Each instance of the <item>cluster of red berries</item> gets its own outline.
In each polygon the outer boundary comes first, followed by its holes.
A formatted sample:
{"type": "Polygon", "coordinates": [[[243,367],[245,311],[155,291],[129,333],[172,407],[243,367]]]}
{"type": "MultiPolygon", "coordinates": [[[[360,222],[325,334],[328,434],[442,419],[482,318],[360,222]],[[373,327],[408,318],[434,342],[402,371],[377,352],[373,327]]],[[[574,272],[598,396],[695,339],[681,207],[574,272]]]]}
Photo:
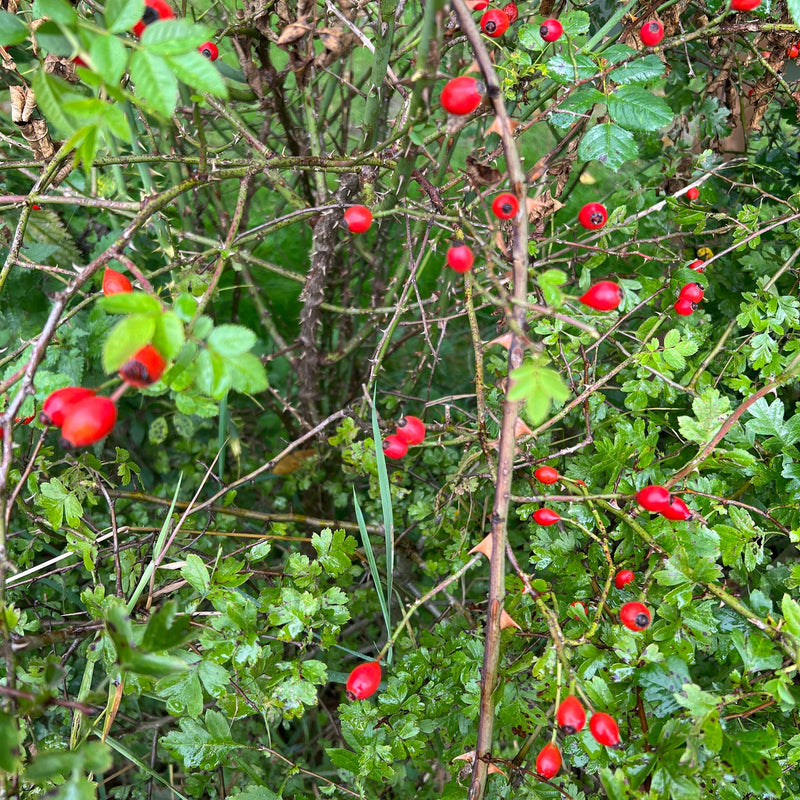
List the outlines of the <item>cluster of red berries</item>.
{"type": "Polygon", "coordinates": [[[396,433],[386,437],[383,442],[383,451],[386,456],[393,459],[401,459],[407,454],[409,446],[421,444],[424,440],[426,431],[424,423],[417,416],[407,415],[400,419],[396,427],[396,433]]]}
{"type": "Polygon", "coordinates": [[[674,496],[665,487],[658,485],[648,485],[635,494],[639,504],[649,511],[660,514],[669,520],[682,521],[689,520],[692,516],[692,512],[681,498],[674,496]]]}
{"type": "Polygon", "coordinates": [[[697,304],[704,298],[704,290],[700,283],[695,282],[684,285],[680,291],[678,299],[674,305],[676,313],[685,316],[691,315],[697,307],[697,304]]]}

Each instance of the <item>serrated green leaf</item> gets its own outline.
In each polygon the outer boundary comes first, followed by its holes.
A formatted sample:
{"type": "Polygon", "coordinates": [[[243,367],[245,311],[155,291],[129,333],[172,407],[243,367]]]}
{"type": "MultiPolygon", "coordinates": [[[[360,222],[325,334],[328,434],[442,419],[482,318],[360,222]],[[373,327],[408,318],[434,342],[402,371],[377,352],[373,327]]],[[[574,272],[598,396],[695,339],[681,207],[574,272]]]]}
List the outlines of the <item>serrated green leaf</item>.
{"type": "Polygon", "coordinates": [[[155,328],[155,318],[151,315],[133,314],[118,322],[108,335],[104,344],[102,358],[104,371],[109,374],[116,371],[140,349],[151,341],[155,328]]]}
{"type": "Polygon", "coordinates": [[[249,352],[257,341],[257,337],[250,329],[239,325],[226,324],[215,327],[208,338],[208,345],[219,354],[223,356],[233,356],[249,352]]]}
{"type": "Polygon", "coordinates": [[[10,773],[18,769],[20,762],[21,751],[19,746],[21,735],[20,726],[15,718],[0,711],[0,770],[10,773]]]}
{"type": "Polygon", "coordinates": [[[15,15],[0,9],[0,46],[6,47],[20,43],[26,39],[29,35],[29,31],[26,25],[15,15]]]}
{"type": "MultiPolygon", "coordinates": [[[[665,65],[657,55],[650,54],[612,70],[609,76],[610,80],[618,84],[646,83],[664,74],[665,65]]],[[[613,60],[618,61],[623,59],[616,58],[613,60]]]]}
{"type": "Polygon", "coordinates": [[[596,125],[585,134],[578,148],[578,157],[585,161],[596,160],[616,172],[626,161],[636,158],[638,154],[638,148],[631,133],[612,123],[604,123],[596,125]]]}
{"type": "Polygon", "coordinates": [[[223,98],[228,97],[228,91],[226,85],[215,64],[195,50],[179,55],[167,57],[166,60],[178,78],[184,83],[198,91],[208,93],[223,98]]]}
{"type": "Polygon", "coordinates": [[[793,21],[796,28],[800,28],[800,0],[787,0],[787,7],[791,16],[793,21]]]}
{"type": "Polygon", "coordinates": [[[62,109],[64,97],[71,94],[71,88],[68,83],[41,70],[37,70],[34,74],[32,82],[38,107],[45,118],[64,135],[70,135],[75,129],[75,125],[69,121],[62,109]]]}
{"type": "Polygon", "coordinates": [[[583,54],[575,54],[573,63],[572,59],[567,59],[560,55],[553,56],[546,62],[547,75],[562,85],[572,85],[577,82],[589,79],[598,73],[598,67],[592,58],[583,54]]]}
{"type": "Polygon", "coordinates": [[[251,394],[262,392],[268,388],[266,369],[258,357],[251,353],[244,353],[236,356],[229,356],[227,360],[232,389],[236,391],[251,394]]]}
{"type": "Polygon", "coordinates": [[[105,83],[113,85],[118,84],[128,65],[129,51],[117,36],[99,35],[93,38],[89,47],[89,51],[94,67],[105,83]]]}
{"type": "Polygon", "coordinates": [[[174,359],[178,354],[183,346],[185,339],[184,326],[176,313],[168,311],[156,316],[156,326],[152,341],[157,350],[168,360],[174,359]]]}
{"type": "Polygon", "coordinates": [[[106,27],[112,33],[122,33],[132,28],[142,18],[145,8],[144,0],[107,0],[104,10],[104,16],[106,27]]]}
{"type": "Polygon", "coordinates": [[[648,90],[636,85],[623,85],[614,90],[607,98],[607,106],[611,119],[627,130],[640,131],[655,131],[672,123],[673,116],[672,111],[663,99],[654,95],[648,90]]]}
{"type": "Polygon", "coordinates": [[[197,50],[199,46],[212,37],[213,30],[203,25],[196,24],[184,18],[174,18],[159,21],[146,27],[141,38],[141,43],[151,53],[163,56],[173,56],[197,50]]]}
{"type": "Polygon", "coordinates": [[[130,72],[135,88],[135,94],[136,98],[159,113],[166,117],[171,117],[177,104],[178,94],[178,83],[174,73],[163,58],[144,50],[137,50],[131,60],[130,72]]]}
{"type": "Polygon", "coordinates": [[[207,567],[200,557],[194,554],[189,554],[186,559],[186,563],[181,569],[181,575],[192,587],[202,594],[207,593],[210,585],[210,574],[207,567]]]}
{"type": "Polygon", "coordinates": [[[116,294],[99,298],[97,302],[98,306],[110,314],[158,314],[162,308],[158,299],[143,292],[135,291],[116,294]]]}
{"type": "Polygon", "coordinates": [[[76,24],[78,17],[72,5],[64,0],[36,0],[35,5],[35,11],[38,15],[47,17],[56,22],[66,26],[71,26],[76,24]]]}
{"type": "Polygon", "coordinates": [[[800,604],[787,594],[784,594],[782,600],[782,611],[786,624],[787,630],[800,642],[800,604]]]}

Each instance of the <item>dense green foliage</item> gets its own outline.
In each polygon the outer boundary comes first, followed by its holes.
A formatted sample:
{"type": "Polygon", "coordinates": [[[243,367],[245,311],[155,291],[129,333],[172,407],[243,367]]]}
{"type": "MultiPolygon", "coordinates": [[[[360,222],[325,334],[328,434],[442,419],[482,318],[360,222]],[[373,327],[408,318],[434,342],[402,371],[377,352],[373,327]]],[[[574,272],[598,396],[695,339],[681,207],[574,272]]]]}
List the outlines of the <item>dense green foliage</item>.
{"type": "Polygon", "coordinates": [[[715,0],[666,2],[657,11],[668,36],[659,48],[643,48],[636,32],[656,6],[522,2],[507,35],[475,45],[442,0],[369,3],[192,1],[136,38],[127,32],[142,15],[142,0],[23,1],[0,13],[6,88],[0,91],[0,413],[4,432],[0,478],[0,796],[60,798],[466,798],[479,726],[495,715],[487,797],[721,799],[800,796],[797,671],[800,657],[800,394],[798,70],[785,51],[800,35],[783,1],[733,15],[715,0]],[[498,191],[516,191],[489,102],[465,118],[448,117],[437,101],[446,78],[477,72],[494,65],[528,180],[527,328],[512,321],[512,238],[520,220],[500,223],[489,210],[498,191]],[[119,395],[117,427],[102,443],[71,453],[34,416],[52,390],[75,384],[114,394],[119,367],[151,341],[170,362],[160,382],[119,395]],[[507,390],[523,403],[509,498],[505,608],[519,627],[503,628],[493,710],[480,702],[487,638],[488,559],[468,552],[491,530],[503,450],[498,437],[507,390]],[[605,749],[585,731],[556,738],[565,764],[550,783],[535,776],[535,754],[552,738],[557,701],[570,692],[618,720],[622,745],[605,749]],[[405,412],[425,418],[427,438],[400,461],[385,460],[377,443],[405,412]],[[639,508],[633,495],[646,484],[666,485],[695,512],[689,521],[672,521],[639,508]],[[391,637],[378,694],[350,702],[343,688],[353,666],[377,657],[391,637]],[[598,280],[615,280],[625,292],[618,310],[594,313],[576,299],[598,280]],[[619,606],[635,599],[648,604],[653,625],[639,633],[620,625],[619,606]],[[353,202],[370,206],[376,219],[365,234],[350,235],[341,218],[353,202]],[[128,275],[137,291],[103,298],[100,281],[107,265],[128,275]],[[596,233],[577,225],[578,210],[592,200],[605,204],[610,221],[596,233]],[[452,242],[469,243],[477,264],[464,276],[444,266],[452,242]],[[679,289],[700,282],[706,297],[688,317],[672,309],[679,289]],[[496,337],[511,328],[526,357],[516,370],[496,337]],[[11,120],[14,90],[33,87],[38,106],[11,120]],[[546,46],[538,28],[547,16],[559,16],[566,35],[546,46]],[[532,475],[543,463],[557,468],[562,479],[546,486],[532,475]],[[532,517],[543,505],[560,513],[560,523],[542,527],[532,517]],[[42,159],[38,118],[46,120],[55,150],[42,159]],[[206,39],[219,43],[215,64],[196,51],[206,39]],[[612,580],[620,569],[634,570],[635,581],[618,590],[612,580]]]}

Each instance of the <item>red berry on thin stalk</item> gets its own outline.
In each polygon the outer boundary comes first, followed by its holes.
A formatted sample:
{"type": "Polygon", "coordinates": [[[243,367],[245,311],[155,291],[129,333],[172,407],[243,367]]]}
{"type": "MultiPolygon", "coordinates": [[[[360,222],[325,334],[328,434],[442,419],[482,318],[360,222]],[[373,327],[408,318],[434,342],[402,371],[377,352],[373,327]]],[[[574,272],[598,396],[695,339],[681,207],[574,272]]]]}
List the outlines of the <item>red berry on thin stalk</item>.
{"type": "Polygon", "coordinates": [[[797,59],[800,54],[800,49],[797,44],[793,44],[787,48],[787,57],[791,59],[797,59]]]}
{"type": "Polygon", "coordinates": [[[467,76],[460,76],[450,80],[444,87],[440,96],[440,102],[442,106],[448,113],[456,115],[466,115],[472,113],[481,103],[486,90],[484,84],[473,77],[467,76]]]}
{"type": "Polygon", "coordinates": [[[379,662],[375,661],[371,661],[359,665],[352,670],[348,677],[346,684],[346,692],[348,699],[352,700],[359,699],[366,699],[375,693],[379,687],[381,679],[381,668],[379,662]]]}
{"type": "Polygon", "coordinates": [[[425,426],[421,419],[415,416],[409,415],[405,415],[397,424],[397,436],[409,445],[416,445],[421,443],[425,437],[425,426]]]}
{"type": "Polygon", "coordinates": [[[474,255],[471,249],[466,245],[456,245],[450,247],[447,252],[446,259],[448,266],[455,271],[459,273],[465,273],[471,270],[474,263],[474,255]]]}
{"type": "Polygon", "coordinates": [[[488,0],[473,0],[471,7],[471,11],[481,11],[487,8],[489,4],[488,0]]]}
{"type": "Polygon", "coordinates": [[[680,299],[674,304],[674,308],[677,314],[684,316],[690,316],[696,309],[696,305],[690,301],[685,299],[680,299]]]}
{"type": "Polygon", "coordinates": [[[489,9],[483,15],[480,22],[481,27],[485,34],[493,38],[498,38],[509,28],[509,18],[501,9],[489,9]]]}
{"type": "Polygon", "coordinates": [[[659,485],[649,485],[640,490],[636,495],[637,502],[649,511],[659,513],[669,506],[672,497],[666,488],[659,485]]]}
{"type": "Polygon", "coordinates": [[[633,571],[629,570],[620,570],[615,577],[615,585],[617,589],[621,589],[635,580],[635,575],[633,571]]]}
{"type": "Polygon", "coordinates": [[[620,611],[620,618],[623,625],[633,631],[641,631],[649,627],[651,620],[651,615],[649,609],[643,604],[639,602],[630,602],[623,605],[620,611]]]}
{"type": "Polygon", "coordinates": [[[679,294],[679,300],[687,300],[692,303],[698,303],[704,298],[704,290],[701,284],[694,282],[683,286],[679,294]]]}
{"type": "Polygon", "coordinates": [[[213,62],[217,60],[219,55],[219,51],[217,45],[209,40],[198,47],[199,53],[213,62]]]}
{"type": "Polygon", "coordinates": [[[557,723],[565,735],[570,735],[579,732],[585,726],[586,718],[586,713],[584,707],[575,695],[569,695],[559,704],[556,714],[557,723]]]}
{"type": "Polygon", "coordinates": [[[606,209],[601,203],[595,202],[591,202],[584,205],[579,212],[578,217],[578,221],[584,228],[592,230],[598,229],[604,226],[608,218],[608,214],[606,209]]]}
{"type": "Polygon", "coordinates": [[[672,497],[669,505],[660,512],[664,517],[671,520],[682,521],[689,520],[692,516],[692,512],[683,500],[677,497],[672,497]]]}
{"type": "Polygon", "coordinates": [[[517,213],[519,208],[519,204],[516,197],[512,194],[508,193],[501,193],[495,197],[492,203],[492,211],[498,218],[504,220],[513,218],[517,213]]]}
{"type": "Polygon", "coordinates": [[[693,201],[697,200],[699,196],[699,188],[695,186],[689,188],[686,192],[686,196],[688,200],[693,201]]]}
{"type": "Polygon", "coordinates": [[[165,370],[166,362],[154,345],[148,344],[135,353],[119,370],[120,377],[130,385],[138,387],[146,387],[157,381],[165,370]]]}
{"type": "Polygon", "coordinates": [[[579,298],[580,302],[596,310],[605,311],[616,309],[620,304],[622,297],[621,289],[617,284],[611,281],[601,281],[589,288],[586,293],[579,298]]]}
{"type": "Polygon", "coordinates": [[[373,220],[373,215],[368,207],[361,205],[352,205],[344,213],[344,219],[349,231],[355,234],[359,234],[367,231],[370,227],[373,220]]]}
{"type": "Polygon", "coordinates": [[[105,268],[102,281],[102,288],[104,296],[109,296],[120,293],[129,293],[133,291],[132,285],[125,275],[110,268],[105,268]]]}
{"type": "Polygon", "coordinates": [[[592,715],[589,725],[591,734],[597,742],[605,746],[614,747],[620,743],[620,737],[618,727],[616,722],[610,715],[603,712],[597,712],[592,715]]]}
{"type": "Polygon", "coordinates": [[[549,466],[542,466],[535,470],[534,475],[538,481],[544,484],[549,485],[557,482],[560,476],[557,470],[549,466]]]}
{"type": "Polygon", "coordinates": [[[647,46],[654,46],[661,42],[664,36],[664,29],[662,24],[656,20],[649,20],[643,24],[640,30],[640,36],[643,43],[647,46]]]}
{"type": "Polygon", "coordinates": [[[66,387],[52,392],[46,399],[39,414],[39,421],[44,425],[62,426],[66,411],[72,406],[95,395],[94,390],[81,387],[66,387]]]}
{"type": "Polygon", "coordinates": [[[551,18],[544,21],[540,27],[540,37],[546,42],[554,42],[562,36],[563,32],[563,27],[558,19],[551,18]]]}
{"type": "Polygon", "coordinates": [[[544,526],[550,526],[558,522],[561,518],[559,514],[551,509],[545,508],[539,508],[533,514],[533,518],[537,524],[544,526]]]}
{"type": "Polygon", "coordinates": [[[398,434],[392,434],[385,437],[383,444],[383,451],[386,456],[393,459],[401,459],[408,453],[408,445],[398,434]]]}
{"type": "Polygon", "coordinates": [[[553,778],[557,774],[560,769],[562,761],[560,752],[554,744],[548,742],[539,753],[536,760],[536,768],[537,774],[547,779],[553,778]]]}
{"type": "Polygon", "coordinates": [[[107,435],[114,427],[117,416],[116,406],[110,398],[94,396],[67,407],[61,428],[62,443],[74,447],[83,447],[96,443],[107,435]]]}
{"type": "Polygon", "coordinates": [[[146,27],[160,20],[174,18],[174,12],[168,4],[163,0],[145,0],[145,7],[143,15],[140,21],[136,23],[132,30],[135,36],[140,37],[143,33],[146,27]]]}

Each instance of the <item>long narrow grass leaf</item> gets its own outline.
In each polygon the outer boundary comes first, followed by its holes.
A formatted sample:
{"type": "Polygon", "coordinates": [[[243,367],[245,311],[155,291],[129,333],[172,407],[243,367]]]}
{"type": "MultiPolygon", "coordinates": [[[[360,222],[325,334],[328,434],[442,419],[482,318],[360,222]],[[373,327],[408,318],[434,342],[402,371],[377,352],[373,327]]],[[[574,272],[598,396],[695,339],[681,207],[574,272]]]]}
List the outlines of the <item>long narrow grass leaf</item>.
{"type": "MultiPolygon", "coordinates": [[[[387,577],[386,598],[387,608],[391,609],[393,586],[394,554],[394,542],[393,513],[388,474],[378,422],[376,407],[376,393],[374,393],[372,407],[372,425],[381,503],[383,514],[386,556],[386,573],[387,577]]],[[[387,629],[391,634],[390,617],[387,617],[387,629]]]]}

